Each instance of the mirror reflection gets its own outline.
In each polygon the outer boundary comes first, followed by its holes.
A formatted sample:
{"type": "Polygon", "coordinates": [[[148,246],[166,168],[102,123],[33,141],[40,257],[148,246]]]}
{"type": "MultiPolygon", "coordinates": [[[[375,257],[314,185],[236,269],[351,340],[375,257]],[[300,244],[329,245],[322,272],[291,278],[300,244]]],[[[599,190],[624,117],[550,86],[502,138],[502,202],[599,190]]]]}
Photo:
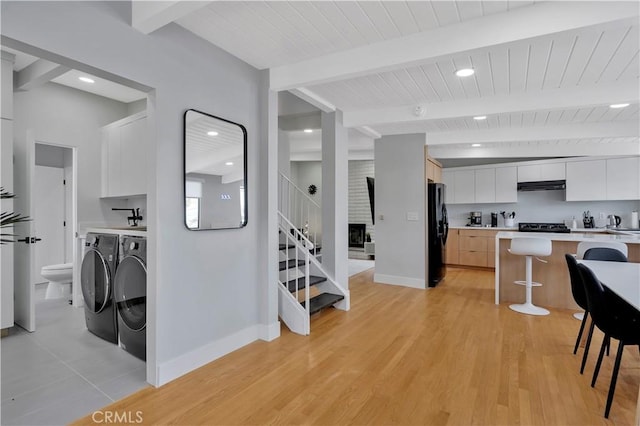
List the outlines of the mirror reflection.
{"type": "Polygon", "coordinates": [[[238,228],[245,226],[247,221],[246,164],[246,130],[242,125],[191,109],[184,114],[184,176],[185,198],[185,224],[189,230],[199,230],[238,228]]]}

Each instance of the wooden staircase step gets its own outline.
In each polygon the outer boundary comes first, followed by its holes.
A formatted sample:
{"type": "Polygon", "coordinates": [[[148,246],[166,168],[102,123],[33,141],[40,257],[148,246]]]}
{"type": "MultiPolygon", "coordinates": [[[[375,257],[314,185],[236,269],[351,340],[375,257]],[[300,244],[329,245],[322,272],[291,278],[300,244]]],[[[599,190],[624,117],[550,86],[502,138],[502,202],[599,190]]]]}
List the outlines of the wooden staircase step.
{"type": "MultiPolygon", "coordinates": [[[[298,290],[304,289],[305,285],[305,277],[301,277],[289,281],[285,284],[291,293],[296,291],[296,282],[298,290]]],[[[309,285],[312,286],[318,284],[327,280],[327,277],[316,276],[310,275],[309,280],[309,285]]]]}
{"type": "MultiPolygon", "coordinates": [[[[314,314],[327,307],[331,306],[337,302],[344,299],[344,296],[330,293],[323,293],[314,297],[309,300],[310,304],[310,315],[314,314]]],[[[305,307],[305,301],[301,302],[303,307],[305,307]]]]}
{"type": "Polygon", "coordinates": [[[283,271],[289,269],[305,265],[305,261],[303,260],[298,260],[297,263],[295,259],[290,259],[287,261],[288,260],[280,261],[279,264],[279,271],[283,271]]]}

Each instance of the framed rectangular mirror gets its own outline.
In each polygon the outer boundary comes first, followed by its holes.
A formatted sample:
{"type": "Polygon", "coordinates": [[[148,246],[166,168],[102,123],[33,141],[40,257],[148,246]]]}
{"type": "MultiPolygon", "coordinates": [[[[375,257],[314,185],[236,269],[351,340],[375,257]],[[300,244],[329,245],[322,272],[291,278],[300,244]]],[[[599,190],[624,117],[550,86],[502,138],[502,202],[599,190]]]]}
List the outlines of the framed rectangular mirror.
{"type": "Polygon", "coordinates": [[[189,108],[184,115],[184,175],[185,225],[190,230],[203,230],[240,228],[247,225],[247,134],[245,126],[189,108]]]}

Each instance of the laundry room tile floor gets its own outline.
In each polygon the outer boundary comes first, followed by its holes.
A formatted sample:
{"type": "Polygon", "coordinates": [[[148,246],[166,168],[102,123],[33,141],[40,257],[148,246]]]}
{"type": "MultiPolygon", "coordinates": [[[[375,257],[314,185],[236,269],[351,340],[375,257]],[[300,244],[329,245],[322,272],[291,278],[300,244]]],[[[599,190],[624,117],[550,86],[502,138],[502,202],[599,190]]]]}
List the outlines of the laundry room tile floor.
{"type": "Polygon", "coordinates": [[[36,332],[30,334],[18,327],[11,328],[10,335],[0,340],[1,364],[1,400],[0,423],[4,425],[63,425],[86,415],[147,386],[145,363],[129,354],[117,346],[93,335],[86,329],[83,309],[71,307],[65,299],[39,301],[36,305],[36,332]]]}

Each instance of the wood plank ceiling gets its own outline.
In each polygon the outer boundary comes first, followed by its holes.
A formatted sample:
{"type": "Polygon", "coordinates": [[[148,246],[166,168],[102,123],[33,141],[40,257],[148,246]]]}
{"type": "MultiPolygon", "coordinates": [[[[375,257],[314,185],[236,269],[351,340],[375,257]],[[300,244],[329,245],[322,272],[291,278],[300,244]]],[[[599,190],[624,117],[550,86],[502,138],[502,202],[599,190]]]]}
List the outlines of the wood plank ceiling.
{"type": "MultiPolygon", "coordinates": [[[[216,1],[175,21],[183,27],[258,68],[295,73],[301,63],[311,66],[319,57],[329,76],[297,88],[311,94],[313,99],[343,111],[347,127],[372,129],[379,134],[427,132],[429,144],[465,149],[474,142],[530,146],[562,145],[572,147],[617,143],[632,147],[638,144],[640,53],[640,29],[637,4],[634,11],[622,2],[600,2],[606,9],[589,8],[596,2],[569,2],[571,16],[540,16],[550,5],[533,1],[282,1],[250,2],[216,1]],[[422,35],[426,35],[425,52],[436,47],[429,45],[429,39],[453,47],[420,61],[392,64],[390,43],[407,40],[407,45],[422,35]],[[380,52],[380,66],[352,73],[339,71],[344,64],[334,60],[343,52],[353,53],[354,61],[368,47],[377,48],[369,52],[380,52]],[[525,23],[530,14],[532,36],[516,34],[520,30],[508,24],[511,17],[525,23]],[[456,77],[454,70],[473,67],[475,75],[465,78],[456,77]],[[613,110],[608,104],[621,102],[630,103],[629,107],[613,110]],[[491,34],[482,25],[489,22],[506,23],[501,27],[489,27],[491,34]],[[506,42],[480,45],[492,37],[506,42]],[[421,106],[426,114],[414,114],[415,106],[421,106]],[[473,115],[488,115],[486,120],[474,120],[473,115]],[[603,17],[609,10],[613,11],[610,18],[603,17]],[[548,34],[539,28],[549,26],[548,34]],[[477,37],[479,46],[472,47],[477,37]]],[[[401,51],[404,45],[395,44],[396,50],[401,51]]]]}

